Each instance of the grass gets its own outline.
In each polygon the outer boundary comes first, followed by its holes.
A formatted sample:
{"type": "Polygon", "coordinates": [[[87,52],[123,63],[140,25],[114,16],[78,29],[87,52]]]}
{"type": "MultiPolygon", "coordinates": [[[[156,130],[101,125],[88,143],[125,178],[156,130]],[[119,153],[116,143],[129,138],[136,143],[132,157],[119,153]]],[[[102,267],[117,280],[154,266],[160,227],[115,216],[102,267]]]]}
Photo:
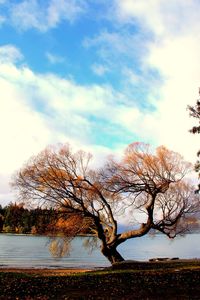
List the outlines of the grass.
{"type": "Polygon", "coordinates": [[[0,272],[0,299],[75,299],[166,299],[200,299],[200,261],[184,261],[183,262],[155,263],[150,264],[140,263],[117,265],[113,268],[108,268],[101,271],[61,275],[49,275],[39,272],[31,274],[23,273],[23,269],[20,273],[12,272],[0,272]]]}

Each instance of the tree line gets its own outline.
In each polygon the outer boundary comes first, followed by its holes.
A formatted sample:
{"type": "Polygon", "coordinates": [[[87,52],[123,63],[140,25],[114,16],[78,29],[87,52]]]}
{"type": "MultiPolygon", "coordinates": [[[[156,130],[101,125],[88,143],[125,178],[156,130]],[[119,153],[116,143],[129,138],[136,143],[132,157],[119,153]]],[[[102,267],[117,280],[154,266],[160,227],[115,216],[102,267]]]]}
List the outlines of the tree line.
{"type": "Polygon", "coordinates": [[[21,233],[25,234],[29,233],[36,234],[44,234],[47,232],[49,224],[50,224],[55,220],[56,212],[53,208],[48,209],[42,208],[44,209],[38,207],[34,209],[26,209],[23,205],[14,203],[15,204],[11,203],[3,208],[0,204],[0,231],[7,233],[21,233]]]}
{"type": "MultiPolygon", "coordinates": [[[[69,227],[69,223],[67,220],[68,215],[62,216],[62,212],[57,210],[53,208],[43,208],[39,207],[32,209],[25,208],[23,204],[11,203],[3,208],[0,204],[0,232],[7,233],[32,234],[48,235],[61,234],[64,232],[64,228],[68,225],[69,227]]],[[[80,231],[80,234],[87,234],[91,233],[90,229],[86,227],[80,231]]]]}

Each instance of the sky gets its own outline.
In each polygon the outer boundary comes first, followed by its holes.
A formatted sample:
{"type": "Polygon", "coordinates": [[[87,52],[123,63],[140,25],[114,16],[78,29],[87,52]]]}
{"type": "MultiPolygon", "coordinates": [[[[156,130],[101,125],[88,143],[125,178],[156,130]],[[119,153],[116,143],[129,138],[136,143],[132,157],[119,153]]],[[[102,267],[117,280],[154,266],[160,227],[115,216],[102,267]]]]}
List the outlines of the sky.
{"type": "Polygon", "coordinates": [[[198,136],[189,133],[189,129],[196,124],[194,119],[190,118],[186,105],[194,105],[199,96],[200,78],[200,23],[199,19],[200,1],[195,0],[70,0],[0,0],[0,137],[1,141],[0,154],[0,203],[4,205],[16,199],[9,185],[13,173],[23,166],[24,162],[50,144],[69,143],[74,147],[88,150],[101,162],[107,154],[122,152],[128,144],[137,141],[148,143],[155,147],[162,145],[183,155],[186,160],[196,162],[196,153],[199,149],[198,136]]]}

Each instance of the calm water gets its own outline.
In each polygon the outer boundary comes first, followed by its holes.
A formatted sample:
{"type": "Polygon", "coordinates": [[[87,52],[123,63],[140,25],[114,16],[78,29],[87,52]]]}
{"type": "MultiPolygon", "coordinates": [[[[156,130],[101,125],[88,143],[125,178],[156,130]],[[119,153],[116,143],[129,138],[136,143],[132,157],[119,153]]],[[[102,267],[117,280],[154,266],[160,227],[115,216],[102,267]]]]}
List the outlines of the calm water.
{"type": "MultiPolygon", "coordinates": [[[[85,237],[78,237],[73,241],[71,255],[61,258],[56,258],[52,257],[48,248],[49,237],[39,236],[13,235],[11,234],[0,234],[0,267],[19,267],[23,268],[27,267],[38,268],[91,268],[108,266],[109,262],[103,257],[98,249],[90,253],[83,245],[85,237]]],[[[118,248],[125,259],[144,260],[155,257],[168,257],[191,258],[200,258],[200,234],[189,234],[182,238],[177,238],[173,241],[162,235],[156,235],[155,237],[147,236],[130,240],[119,246],[118,248]]]]}

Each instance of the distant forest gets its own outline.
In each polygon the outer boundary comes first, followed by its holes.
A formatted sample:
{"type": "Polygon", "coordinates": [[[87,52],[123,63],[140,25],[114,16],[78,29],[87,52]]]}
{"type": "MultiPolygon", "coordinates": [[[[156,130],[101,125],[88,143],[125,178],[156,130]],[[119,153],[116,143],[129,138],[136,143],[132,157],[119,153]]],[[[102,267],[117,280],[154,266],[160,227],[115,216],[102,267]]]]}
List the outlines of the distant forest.
{"type": "MultiPolygon", "coordinates": [[[[58,233],[58,229],[56,232],[55,228],[59,227],[57,225],[57,220],[60,219],[60,212],[52,208],[48,209],[44,209],[39,207],[34,209],[29,209],[25,208],[22,204],[19,205],[11,203],[7,206],[3,207],[0,204],[0,232],[7,233],[31,234],[49,234],[58,233]]],[[[89,225],[81,231],[80,234],[92,233],[90,232],[89,225]]]]}

